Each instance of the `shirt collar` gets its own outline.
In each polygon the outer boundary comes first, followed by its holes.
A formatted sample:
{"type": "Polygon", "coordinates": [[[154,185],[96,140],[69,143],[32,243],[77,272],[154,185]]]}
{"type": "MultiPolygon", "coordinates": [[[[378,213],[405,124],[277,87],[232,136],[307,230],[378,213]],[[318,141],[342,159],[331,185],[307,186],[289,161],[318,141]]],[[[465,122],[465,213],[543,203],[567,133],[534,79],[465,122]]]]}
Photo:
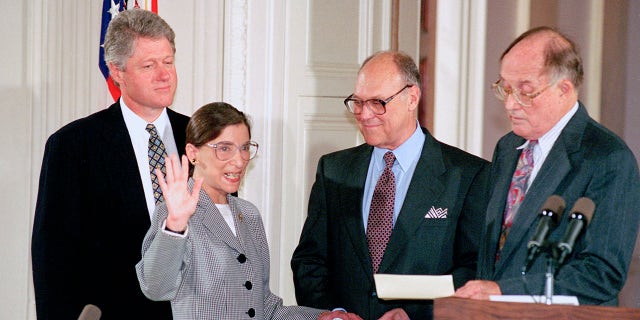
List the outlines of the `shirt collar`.
{"type": "Polygon", "coordinates": [[[425,135],[422,130],[418,122],[416,121],[417,125],[413,134],[395,150],[391,150],[382,148],[374,147],[373,156],[377,165],[384,166],[384,162],[383,157],[386,152],[391,151],[394,153],[397,162],[403,171],[406,171],[421,154],[425,139],[425,135]]]}
{"type": "MultiPolygon", "coordinates": [[[[118,101],[120,102],[122,113],[126,124],[128,128],[131,128],[137,131],[141,130],[146,133],[145,129],[148,122],[133,112],[126,104],[122,98],[118,101]]],[[[168,126],[169,120],[166,108],[163,108],[161,115],[153,122],[152,122],[161,137],[164,137],[164,133],[168,126]]]]}
{"type": "MultiPolygon", "coordinates": [[[[579,103],[577,101],[572,108],[546,133],[538,139],[538,146],[543,154],[548,154],[559,136],[564,128],[573,116],[577,111],[579,107],[579,103]]],[[[528,139],[525,143],[518,147],[517,149],[522,149],[526,147],[529,143],[528,139]]]]}

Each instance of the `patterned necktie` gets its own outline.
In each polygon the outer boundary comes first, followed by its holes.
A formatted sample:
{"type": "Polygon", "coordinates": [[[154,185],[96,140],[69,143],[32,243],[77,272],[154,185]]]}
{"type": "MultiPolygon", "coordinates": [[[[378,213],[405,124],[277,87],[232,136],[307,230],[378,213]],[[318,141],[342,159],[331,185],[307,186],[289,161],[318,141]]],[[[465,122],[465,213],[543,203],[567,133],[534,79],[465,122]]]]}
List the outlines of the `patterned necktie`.
{"type": "Polygon", "coordinates": [[[154,195],[155,203],[162,202],[163,198],[161,190],[159,186],[158,179],[155,173],[155,168],[160,168],[163,174],[166,174],[165,162],[165,158],[167,155],[165,147],[157,132],[156,127],[152,124],[147,124],[146,129],[150,134],[148,145],[148,151],[149,167],[154,195]]]}
{"type": "Polygon", "coordinates": [[[499,251],[503,248],[514,218],[518,211],[520,205],[523,201],[526,193],[530,176],[534,166],[533,155],[533,150],[538,140],[531,140],[525,149],[521,153],[510,186],[504,214],[504,219],[500,238],[499,251]]]}
{"type": "Polygon", "coordinates": [[[386,164],[385,169],[376,184],[372,198],[368,220],[366,237],[372,262],[373,272],[377,273],[385,250],[393,229],[393,219],[395,196],[395,179],[392,167],[396,158],[392,152],[386,152],[383,158],[386,164]]]}

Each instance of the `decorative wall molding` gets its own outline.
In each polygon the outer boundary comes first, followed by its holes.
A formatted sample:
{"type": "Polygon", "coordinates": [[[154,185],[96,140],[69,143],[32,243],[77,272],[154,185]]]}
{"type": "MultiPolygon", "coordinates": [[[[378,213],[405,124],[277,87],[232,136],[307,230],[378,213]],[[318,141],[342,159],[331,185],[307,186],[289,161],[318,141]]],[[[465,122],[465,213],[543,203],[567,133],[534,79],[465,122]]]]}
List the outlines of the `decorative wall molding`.
{"type": "Polygon", "coordinates": [[[484,100],[484,35],[486,15],[486,0],[477,1],[439,1],[437,8],[436,35],[436,49],[434,77],[434,136],[444,142],[480,156],[482,152],[482,140],[484,100]]]}
{"type": "Polygon", "coordinates": [[[247,39],[248,7],[247,0],[230,0],[225,2],[225,14],[224,67],[224,80],[223,97],[225,101],[239,108],[243,109],[246,104],[247,63],[247,39]]]}
{"type": "MultiPolygon", "coordinates": [[[[189,46],[185,46],[185,53],[189,54],[193,56],[193,60],[190,66],[181,63],[179,67],[179,71],[186,67],[193,68],[192,75],[191,96],[193,100],[191,107],[192,111],[207,103],[222,100],[223,95],[224,63],[223,52],[225,36],[225,1],[194,1],[194,5],[192,25],[193,39],[189,46]]],[[[185,86],[179,85],[180,88],[187,90],[190,89],[185,86]]],[[[230,1],[234,3],[241,1],[230,1]]]]}
{"type": "Polygon", "coordinates": [[[580,50],[583,52],[588,52],[587,59],[583,62],[585,66],[584,77],[586,80],[586,87],[580,90],[580,94],[583,98],[588,110],[590,116],[600,122],[602,95],[602,61],[603,57],[604,17],[604,0],[590,0],[588,6],[589,17],[586,18],[587,23],[588,43],[587,47],[580,50]]]}

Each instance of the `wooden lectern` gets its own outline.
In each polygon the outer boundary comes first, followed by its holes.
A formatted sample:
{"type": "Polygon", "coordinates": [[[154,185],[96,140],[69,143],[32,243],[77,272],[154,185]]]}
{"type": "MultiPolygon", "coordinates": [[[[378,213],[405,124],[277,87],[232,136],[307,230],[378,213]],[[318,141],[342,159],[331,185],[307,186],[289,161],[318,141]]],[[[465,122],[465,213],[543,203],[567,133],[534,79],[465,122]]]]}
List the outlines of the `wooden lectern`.
{"type": "Polygon", "coordinates": [[[483,301],[450,297],[448,298],[440,298],[434,300],[434,320],[463,319],[477,320],[492,319],[530,319],[553,320],[569,319],[576,320],[617,319],[615,320],[640,319],[640,309],[598,306],[586,306],[550,305],[526,303],[503,302],[483,301]]]}

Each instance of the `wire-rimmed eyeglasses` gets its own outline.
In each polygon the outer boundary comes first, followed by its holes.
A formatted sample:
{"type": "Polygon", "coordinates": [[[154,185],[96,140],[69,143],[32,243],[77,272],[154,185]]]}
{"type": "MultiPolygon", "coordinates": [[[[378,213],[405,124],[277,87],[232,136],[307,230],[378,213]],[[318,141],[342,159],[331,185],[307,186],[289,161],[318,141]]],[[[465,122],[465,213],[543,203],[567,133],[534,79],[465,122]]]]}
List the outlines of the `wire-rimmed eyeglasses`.
{"type": "Polygon", "coordinates": [[[249,141],[239,146],[231,142],[227,141],[223,141],[213,144],[209,143],[205,145],[214,149],[214,152],[217,158],[222,161],[226,161],[232,158],[239,151],[242,159],[246,161],[253,159],[256,155],[259,147],[258,143],[253,141],[249,141]]]}
{"type": "Polygon", "coordinates": [[[373,114],[378,115],[383,115],[386,111],[386,105],[393,99],[403,91],[407,88],[412,87],[414,84],[407,84],[401,89],[397,92],[388,98],[383,100],[381,99],[372,99],[364,100],[353,98],[353,93],[344,100],[344,103],[348,111],[356,115],[361,114],[363,110],[365,105],[368,105],[369,109],[373,114]]]}
{"type": "Polygon", "coordinates": [[[537,97],[541,94],[547,89],[556,83],[558,81],[551,82],[538,91],[533,93],[522,93],[519,89],[515,88],[507,88],[501,84],[502,80],[503,79],[499,79],[492,84],[492,89],[497,99],[505,102],[510,95],[514,98],[517,103],[524,107],[530,107],[533,103],[533,99],[537,97]]]}

